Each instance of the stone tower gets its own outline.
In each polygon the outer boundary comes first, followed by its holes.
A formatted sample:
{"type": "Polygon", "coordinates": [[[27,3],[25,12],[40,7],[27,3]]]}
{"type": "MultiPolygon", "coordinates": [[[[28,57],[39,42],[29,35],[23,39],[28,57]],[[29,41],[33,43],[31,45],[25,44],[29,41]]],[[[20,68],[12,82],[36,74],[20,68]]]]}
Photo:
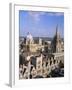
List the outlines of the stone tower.
{"type": "Polygon", "coordinates": [[[26,38],[26,48],[28,52],[31,50],[32,45],[34,42],[32,35],[28,32],[26,38]]]}
{"type": "Polygon", "coordinates": [[[39,45],[42,45],[42,40],[43,39],[39,38],[39,45]]]}
{"type": "Polygon", "coordinates": [[[33,44],[33,37],[32,36],[28,31],[26,39],[26,44],[28,44],[26,45],[33,44]]]}
{"type": "Polygon", "coordinates": [[[58,24],[56,27],[56,33],[51,43],[51,48],[53,53],[56,53],[61,52],[61,40],[60,35],[58,31],[58,24]]]}
{"type": "Polygon", "coordinates": [[[58,26],[57,24],[56,31],[56,38],[57,36],[56,41],[56,52],[61,52],[61,40],[60,33],[58,31],[58,26]]]}

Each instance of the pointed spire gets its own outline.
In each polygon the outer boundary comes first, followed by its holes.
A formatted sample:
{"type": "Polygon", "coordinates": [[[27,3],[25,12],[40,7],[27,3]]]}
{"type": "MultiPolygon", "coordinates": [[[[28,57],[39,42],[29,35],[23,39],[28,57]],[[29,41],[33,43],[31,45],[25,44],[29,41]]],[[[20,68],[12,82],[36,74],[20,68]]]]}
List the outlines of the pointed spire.
{"type": "Polygon", "coordinates": [[[58,33],[58,25],[57,23],[56,30],[56,36],[58,33]]]}

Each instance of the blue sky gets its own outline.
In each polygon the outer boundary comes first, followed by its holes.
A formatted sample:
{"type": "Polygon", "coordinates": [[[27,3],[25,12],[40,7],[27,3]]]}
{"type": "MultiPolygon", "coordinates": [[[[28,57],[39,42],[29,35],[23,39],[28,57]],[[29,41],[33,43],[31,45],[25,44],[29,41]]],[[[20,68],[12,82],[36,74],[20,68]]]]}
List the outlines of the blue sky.
{"type": "Polygon", "coordinates": [[[20,36],[26,36],[29,31],[31,33],[33,37],[39,37],[37,36],[42,37],[42,36],[45,37],[52,37],[55,35],[56,29],[57,24],[58,26],[58,32],[60,33],[61,37],[64,37],[64,13],[62,12],[47,12],[35,11],[37,12],[33,11],[28,11],[20,10],[19,13],[19,22],[20,36]]]}

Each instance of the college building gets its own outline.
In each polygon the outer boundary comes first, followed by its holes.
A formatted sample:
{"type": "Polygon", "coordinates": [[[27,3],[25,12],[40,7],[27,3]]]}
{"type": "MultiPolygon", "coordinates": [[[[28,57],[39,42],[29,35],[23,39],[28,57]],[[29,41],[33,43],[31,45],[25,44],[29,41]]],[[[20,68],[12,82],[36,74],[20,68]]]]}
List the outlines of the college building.
{"type": "MultiPolygon", "coordinates": [[[[25,78],[23,79],[32,78],[41,78],[52,77],[51,74],[52,71],[57,69],[58,68],[59,68],[64,71],[64,42],[60,35],[60,33],[58,31],[58,25],[56,28],[56,32],[53,38],[51,39],[53,40],[44,40],[41,38],[39,37],[36,41],[29,32],[27,35],[27,37],[20,41],[19,54],[19,59],[20,57],[19,61],[20,65],[19,63],[19,78],[21,79],[25,78]]],[[[64,75],[60,73],[63,77],[64,75]]]]}

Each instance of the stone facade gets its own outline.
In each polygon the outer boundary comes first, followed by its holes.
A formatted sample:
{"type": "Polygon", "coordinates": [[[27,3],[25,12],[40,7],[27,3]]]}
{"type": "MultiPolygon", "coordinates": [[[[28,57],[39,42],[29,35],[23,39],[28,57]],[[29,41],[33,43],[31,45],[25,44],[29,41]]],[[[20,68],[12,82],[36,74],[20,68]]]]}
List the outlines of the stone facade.
{"type": "Polygon", "coordinates": [[[50,43],[48,43],[48,41],[44,41],[47,43],[43,44],[42,43],[42,39],[39,38],[39,42],[38,44],[34,43],[34,40],[31,34],[29,32],[27,37],[26,39],[26,43],[23,44],[23,48],[20,50],[20,54],[21,54],[21,52],[23,57],[26,56],[24,57],[26,58],[21,58],[23,62],[24,59],[23,67],[21,66],[20,65],[19,75],[20,79],[24,78],[25,79],[30,78],[34,78],[39,77],[39,76],[44,78],[50,76],[51,72],[57,68],[63,68],[64,70],[64,40],[63,42],[58,31],[58,25],[56,28],[56,33],[54,37],[50,43]]]}

